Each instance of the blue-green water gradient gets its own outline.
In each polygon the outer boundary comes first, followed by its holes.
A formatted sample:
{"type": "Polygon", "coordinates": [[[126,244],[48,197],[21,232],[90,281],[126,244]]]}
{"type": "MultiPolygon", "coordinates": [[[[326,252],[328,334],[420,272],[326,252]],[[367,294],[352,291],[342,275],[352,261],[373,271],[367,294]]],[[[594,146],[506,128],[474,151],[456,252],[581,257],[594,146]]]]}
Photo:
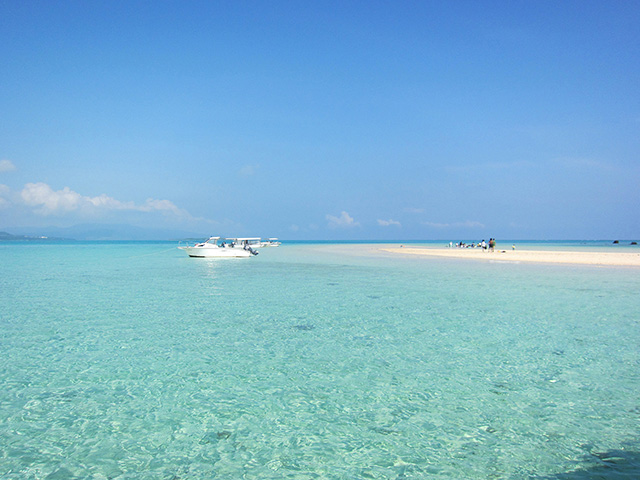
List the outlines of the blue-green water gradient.
{"type": "Polygon", "coordinates": [[[253,478],[344,479],[631,478],[638,474],[640,409],[640,270],[629,268],[492,263],[428,258],[410,258],[379,252],[379,245],[289,244],[263,250],[251,259],[190,259],[170,243],[0,244],[0,479],[148,479],[253,478]]]}

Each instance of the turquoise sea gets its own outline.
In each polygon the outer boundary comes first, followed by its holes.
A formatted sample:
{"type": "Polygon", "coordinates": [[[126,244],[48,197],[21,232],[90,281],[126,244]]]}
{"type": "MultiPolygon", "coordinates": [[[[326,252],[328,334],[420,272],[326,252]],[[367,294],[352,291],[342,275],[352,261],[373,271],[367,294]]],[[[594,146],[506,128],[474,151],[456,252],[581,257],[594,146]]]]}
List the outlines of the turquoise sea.
{"type": "MultiPolygon", "coordinates": [[[[286,243],[249,259],[190,259],[171,242],[82,242],[74,243],[0,243],[0,479],[566,479],[640,479],[640,269],[480,262],[464,260],[406,257],[379,252],[376,244],[286,243]]],[[[611,248],[600,244],[574,244],[571,248],[611,248]]]]}

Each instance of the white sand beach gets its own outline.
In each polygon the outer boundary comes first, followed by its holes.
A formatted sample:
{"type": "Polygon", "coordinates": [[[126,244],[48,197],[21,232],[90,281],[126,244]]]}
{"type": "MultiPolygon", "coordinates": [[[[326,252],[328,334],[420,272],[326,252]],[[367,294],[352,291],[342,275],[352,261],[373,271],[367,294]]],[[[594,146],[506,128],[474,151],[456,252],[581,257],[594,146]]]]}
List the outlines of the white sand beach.
{"type": "Polygon", "coordinates": [[[381,248],[382,251],[396,254],[429,256],[468,259],[483,261],[523,262],[542,263],[595,265],[608,266],[640,267],[640,252],[596,252],[528,250],[497,249],[493,252],[483,250],[479,248],[439,248],[398,246],[381,248]]]}

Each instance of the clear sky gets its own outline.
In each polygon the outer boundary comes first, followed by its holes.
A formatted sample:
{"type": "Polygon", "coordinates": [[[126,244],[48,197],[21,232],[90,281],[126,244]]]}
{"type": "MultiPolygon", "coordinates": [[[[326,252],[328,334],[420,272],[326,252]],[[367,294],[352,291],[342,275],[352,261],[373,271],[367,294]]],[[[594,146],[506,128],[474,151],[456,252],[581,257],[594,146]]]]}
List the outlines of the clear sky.
{"type": "Polygon", "coordinates": [[[640,1],[518,1],[63,1],[0,0],[0,229],[18,234],[22,228],[104,223],[170,229],[202,235],[278,237],[288,239],[639,239],[640,231],[640,1]]]}

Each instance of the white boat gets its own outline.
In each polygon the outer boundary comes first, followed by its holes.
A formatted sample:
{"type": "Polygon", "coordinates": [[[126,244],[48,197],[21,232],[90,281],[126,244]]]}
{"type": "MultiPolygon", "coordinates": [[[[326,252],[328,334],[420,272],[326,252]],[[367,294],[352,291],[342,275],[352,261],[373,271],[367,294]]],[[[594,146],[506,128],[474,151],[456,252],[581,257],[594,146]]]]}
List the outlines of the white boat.
{"type": "Polygon", "coordinates": [[[226,240],[230,242],[232,246],[236,247],[239,246],[242,248],[258,248],[262,246],[261,238],[257,237],[245,237],[241,238],[227,238],[226,240]]]}
{"type": "Polygon", "coordinates": [[[190,257],[205,258],[218,258],[223,257],[230,258],[234,257],[241,258],[248,258],[258,253],[249,246],[242,246],[234,242],[235,239],[226,239],[231,241],[227,244],[224,240],[219,244],[220,237],[211,237],[204,242],[191,245],[179,246],[178,248],[185,251],[190,257]]]}
{"type": "Polygon", "coordinates": [[[270,238],[266,241],[261,242],[261,246],[264,247],[272,247],[281,245],[281,242],[277,240],[279,239],[277,238],[274,237],[270,238]]]}

